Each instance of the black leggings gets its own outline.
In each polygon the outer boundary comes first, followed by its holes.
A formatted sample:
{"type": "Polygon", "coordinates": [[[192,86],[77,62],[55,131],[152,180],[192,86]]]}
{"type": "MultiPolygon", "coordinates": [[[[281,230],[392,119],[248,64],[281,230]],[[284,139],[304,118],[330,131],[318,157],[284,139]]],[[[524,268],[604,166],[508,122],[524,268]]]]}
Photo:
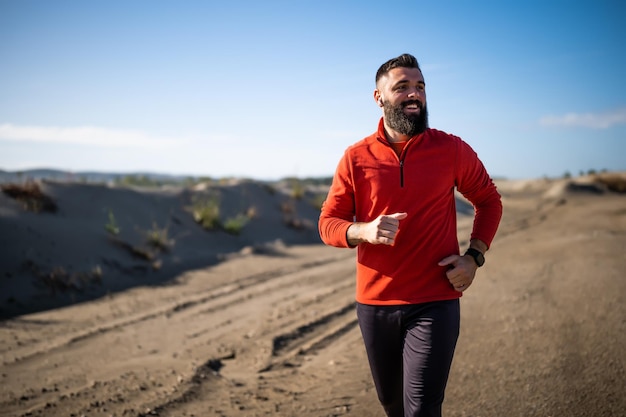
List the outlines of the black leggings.
{"type": "Polygon", "coordinates": [[[369,361],[371,371],[379,399],[388,417],[440,417],[445,389],[455,348],[459,333],[460,319],[460,308],[459,299],[412,305],[376,306],[357,303],[357,315],[369,361]]]}

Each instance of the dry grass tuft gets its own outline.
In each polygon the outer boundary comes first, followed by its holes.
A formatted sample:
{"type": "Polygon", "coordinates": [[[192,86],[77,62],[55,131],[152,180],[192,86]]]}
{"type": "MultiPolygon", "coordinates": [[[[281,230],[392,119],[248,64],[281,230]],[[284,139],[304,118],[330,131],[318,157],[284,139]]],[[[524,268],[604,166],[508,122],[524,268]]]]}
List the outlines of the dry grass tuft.
{"type": "Polygon", "coordinates": [[[600,184],[604,185],[608,190],[615,192],[622,193],[626,193],[626,177],[615,174],[604,174],[595,176],[595,181],[600,184]]]}
{"type": "Polygon", "coordinates": [[[64,268],[60,266],[47,271],[43,271],[34,262],[27,262],[27,265],[34,274],[36,285],[46,288],[53,295],[60,293],[82,293],[90,287],[94,285],[102,285],[102,270],[97,264],[91,271],[69,272],[64,268]]]}
{"type": "Polygon", "coordinates": [[[38,213],[41,212],[48,212],[53,213],[57,211],[57,205],[51,198],[43,193],[38,183],[31,181],[21,184],[14,184],[12,183],[0,185],[0,188],[5,194],[21,203],[22,207],[26,210],[38,213]]]}

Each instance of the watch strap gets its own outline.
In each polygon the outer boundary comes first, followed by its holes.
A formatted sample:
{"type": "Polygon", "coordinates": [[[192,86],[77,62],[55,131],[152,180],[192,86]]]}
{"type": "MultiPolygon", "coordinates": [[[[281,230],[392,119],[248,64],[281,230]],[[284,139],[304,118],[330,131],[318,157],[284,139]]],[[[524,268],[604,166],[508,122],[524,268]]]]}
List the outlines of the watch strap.
{"type": "Polygon", "coordinates": [[[466,252],[465,251],[465,255],[469,255],[472,256],[478,267],[480,267],[484,265],[485,259],[483,253],[476,249],[472,248],[468,248],[466,252]]]}

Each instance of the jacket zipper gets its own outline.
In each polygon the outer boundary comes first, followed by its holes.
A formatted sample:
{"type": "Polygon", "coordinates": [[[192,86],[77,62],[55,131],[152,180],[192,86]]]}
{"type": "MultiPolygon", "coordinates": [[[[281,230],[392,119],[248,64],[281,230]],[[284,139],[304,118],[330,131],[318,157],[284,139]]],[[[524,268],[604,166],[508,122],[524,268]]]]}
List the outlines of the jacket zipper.
{"type": "MultiPolygon", "coordinates": [[[[409,143],[407,143],[399,156],[397,156],[398,160],[399,160],[400,176],[400,187],[403,188],[404,186],[404,160],[409,143]]],[[[387,143],[385,145],[391,148],[391,147],[392,146],[387,143]]],[[[392,148],[392,151],[395,155],[395,150],[394,152],[392,148]]]]}

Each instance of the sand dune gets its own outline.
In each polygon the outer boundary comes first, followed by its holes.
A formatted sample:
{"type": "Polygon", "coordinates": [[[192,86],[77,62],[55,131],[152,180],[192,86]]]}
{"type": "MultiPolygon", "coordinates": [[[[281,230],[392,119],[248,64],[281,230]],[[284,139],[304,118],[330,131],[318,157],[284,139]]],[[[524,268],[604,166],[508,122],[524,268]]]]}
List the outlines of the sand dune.
{"type": "MultiPolygon", "coordinates": [[[[55,213],[25,212],[16,201],[0,193],[0,280],[2,319],[0,323],[0,416],[382,416],[369,375],[354,311],[354,251],[321,246],[315,227],[317,215],[313,193],[294,200],[293,193],[250,181],[200,189],[147,191],[74,184],[46,183],[41,188],[58,205],[55,213]],[[249,220],[238,235],[202,229],[188,210],[197,196],[219,196],[222,219],[247,212],[249,220]],[[159,249],[146,243],[147,231],[167,229],[168,247],[159,249]],[[114,213],[119,234],[108,232],[109,212],[114,213]],[[152,257],[133,255],[132,248],[150,253],[152,257]],[[51,279],[56,267],[57,277],[66,287],[51,279]]],[[[626,197],[591,178],[564,180],[497,181],[504,203],[503,223],[476,281],[462,299],[462,329],[444,408],[446,416],[619,416],[626,410],[626,308],[621,298],[626,289],[623,273],[626,263],[626,197]]],[[[459,239],[466,242],[473,216],[459,203],[459,239]]]]}
{"type": "Polygon", "coordinates": [[[0,192],[0,241],[3,251],[0,261],[0,276],[4,277],[0,285],[0,315],[5,316],[62,306],[142,285],[157,285],[167,282],[185,271],[211,265],[245,248],[249,251],[259,251],[275,242],[286,244],[319,243],[315,221],[319,212],[312,202],[315,195],[307,194],[294,198],[287,189],[284,193],[276,186],[249,181],[239,181],[234,183],[191,189],[137,189],[69,183],[41,182],[41,191],[55,202],[57,208],[54,213],[23,211],[20,202],[0,192]],[[199,225],[193,218],[193,208],[214,205],[218,208],[222,224],[238,216],[246,222],[239,234],[229,233],[219,226],[209,231],[199,225]]]}

